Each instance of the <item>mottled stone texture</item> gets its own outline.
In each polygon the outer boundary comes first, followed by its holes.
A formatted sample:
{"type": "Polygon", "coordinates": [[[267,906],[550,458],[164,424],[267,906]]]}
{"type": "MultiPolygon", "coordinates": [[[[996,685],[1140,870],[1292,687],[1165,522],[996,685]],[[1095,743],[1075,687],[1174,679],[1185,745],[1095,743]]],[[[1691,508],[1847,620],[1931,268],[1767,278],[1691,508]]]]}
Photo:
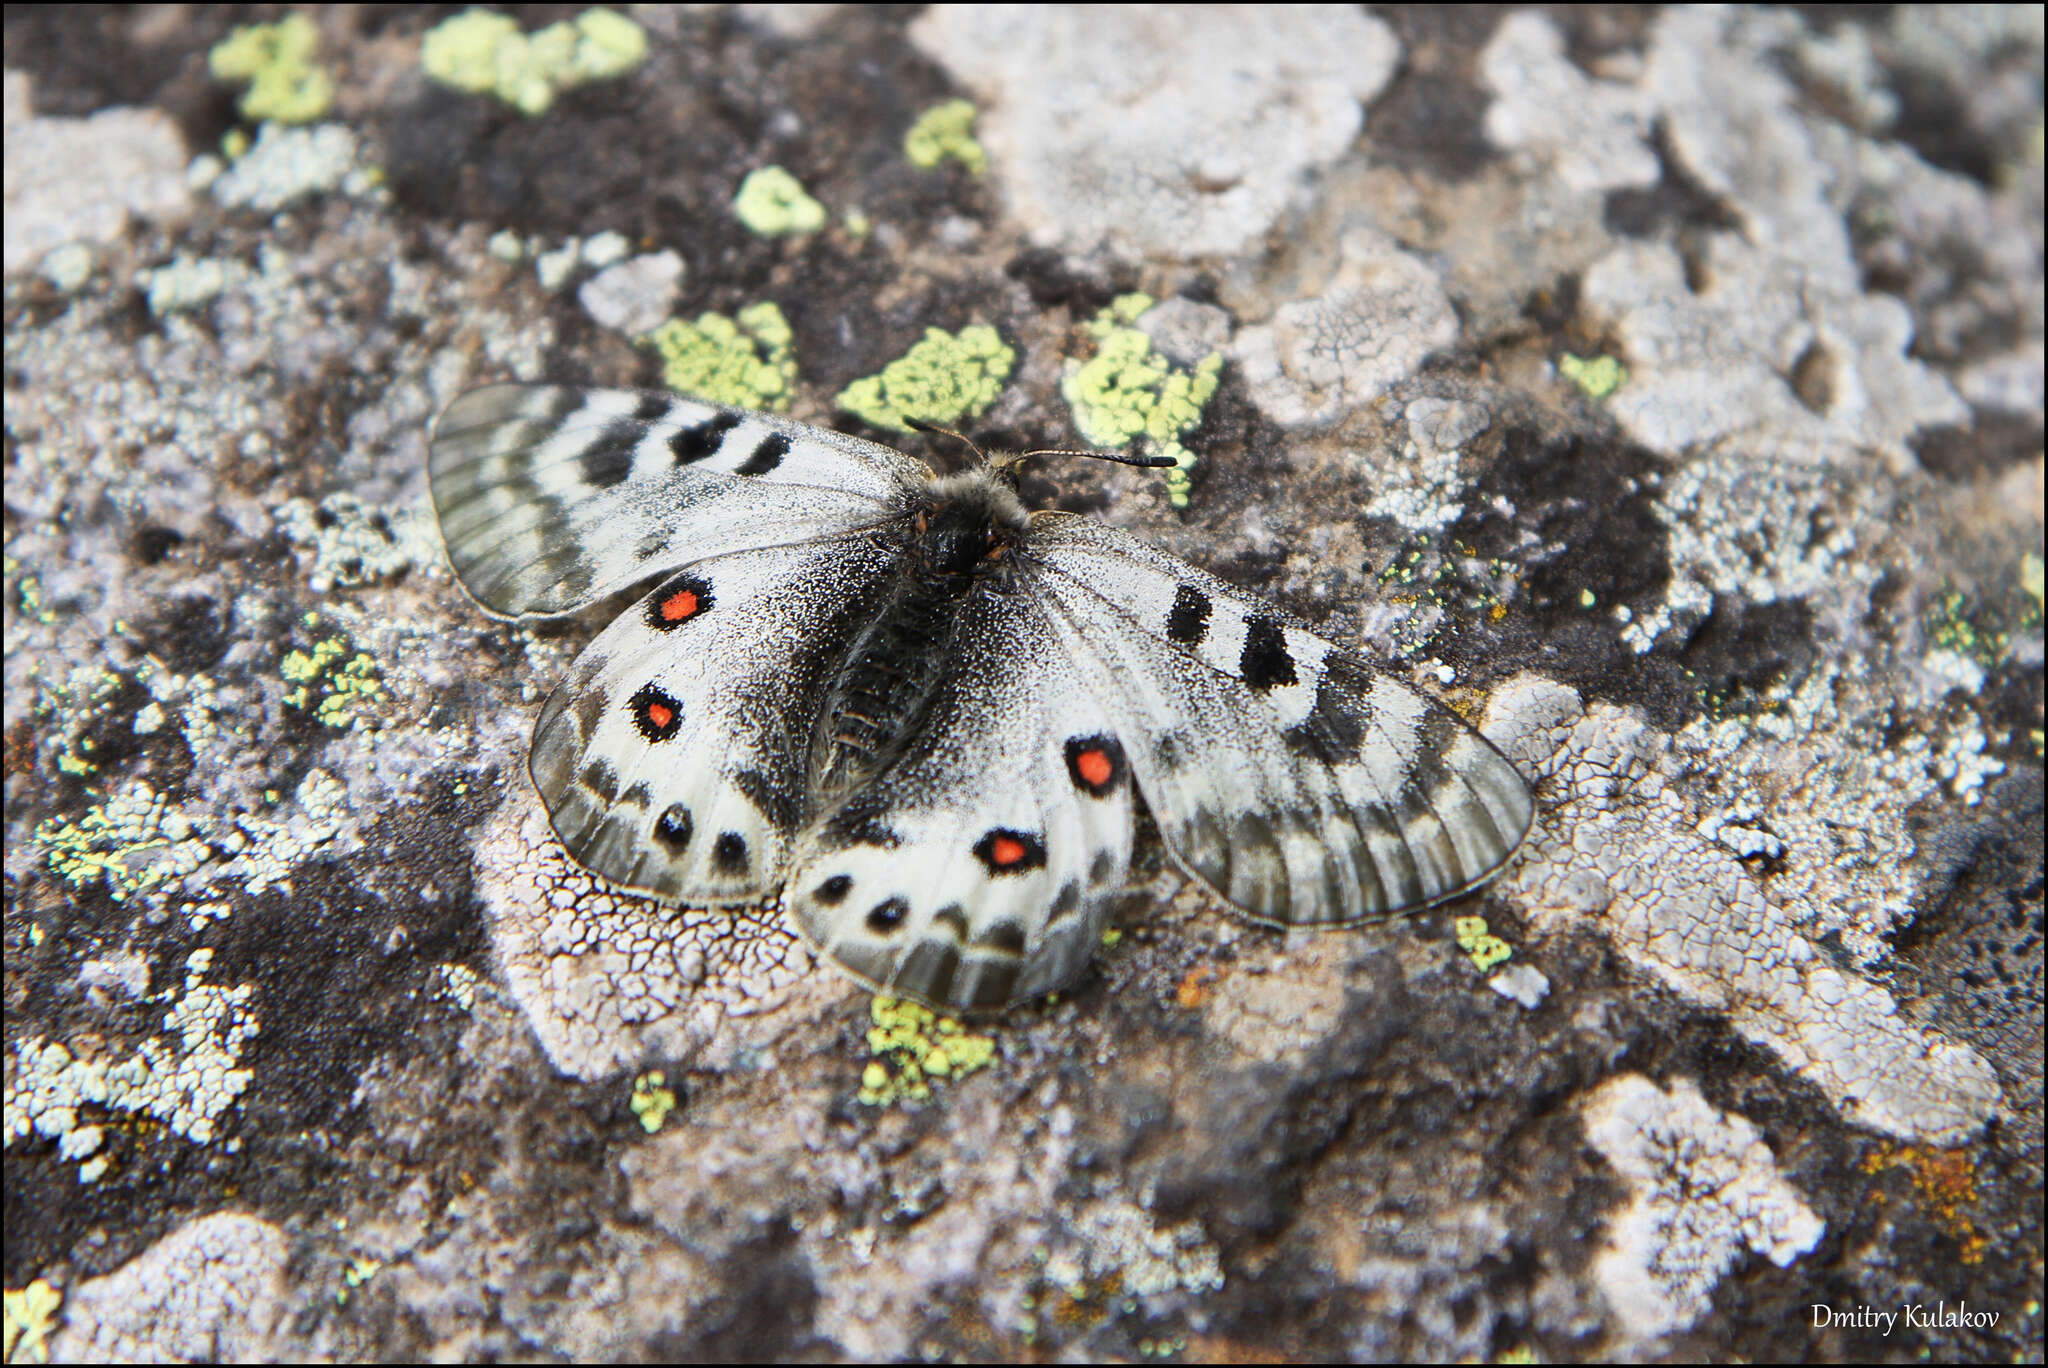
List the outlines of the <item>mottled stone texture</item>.
{"type": "Polygon", "coordinates": [[[419,44],[440,11],[311,9],[336,97],[325,124],[241,129],[205,58],[237,20],[227,11],[10,7],[6,21],[5,1281],[30,1353],[121,1358],[1506,1358],[2039,1360],[2042,1150],[2042,27],[2039,9],[1152,10],[648,7],[646,59],[529,117],[426,79],[419,44]],[[530,628],[490,622],[446,574],[424,488],[426,425],[464,387],[505,378],[653,384],[645,326],[773,303],[789,321],[793,417],[857,427],[830,399],[937,329],[993,325],[1018,363],[973,435],[1008,446],[1076,443],[1060,382],[1137,291],[1161,303],[1134,323],[1176,367],[1224,358],[1183,485],[1091,462],[1041,466],[1026,497],[1106,518],[1302,613],[1463,709],[1537,782],[1538,824],[1520,860],[1486,893],[1400,924],[1293,938],[1231,922],[1147,840],[1115,942],[1069,994],[949,1033],[820,969],[778,913],[665,908],[602,887],[561,856],[524,771],[534,713],[603,617],[530,628]],[[817,233],[759,240],[730,211],[748,172],[779,165],[830,213],[817,233]],[[988,169],[912,166],[902,140],[924,110],[968,98],[988,169]]]}

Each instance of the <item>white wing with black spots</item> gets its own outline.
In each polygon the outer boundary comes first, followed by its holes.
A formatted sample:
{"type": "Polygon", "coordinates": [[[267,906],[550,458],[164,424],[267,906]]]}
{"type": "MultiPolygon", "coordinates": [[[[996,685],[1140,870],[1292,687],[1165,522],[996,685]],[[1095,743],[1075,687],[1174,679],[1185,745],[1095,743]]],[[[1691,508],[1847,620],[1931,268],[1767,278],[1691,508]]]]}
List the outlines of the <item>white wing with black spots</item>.
{"type": "Polygon", "coordinates": [[[1110,713],[1066,657],[1048,619],[1027,597],[992,593],[976,601],[958,626],[958,656],[923,730],[930,742],[820,818],[798,845],[784,902],[809,938],[844,969],[884,991],[967,1009],[994,1007],[1059,988],[1089,963],[1130,866],[1134,804],[1129,768],[1110,713]]]}
{"type": "Polygon", "coordinates": [[[463,586],[485,609],[502,616],[555,615],[574,611],[642,580],[706,557],[833,536],[897,516],[931,476],[924,464],[886,447],[789,420],[662,393],[536,385],[500,385],[468,392],[453,402],[436,427],[429,454],[430,488],[450,562],[463,586]]]}
{"type": "Polygon", "coordinates": [[[1285,924],[1342,923],[1426,907],[1469,890],[1491,877],[1517,849],[1533,817],[1529,788],[1510,762],[1451,711],[1314,633],[1297,619],[1112,528],[1068,515],[1038,514],[1024,555],[1029,577],[1057,623],[1063,645],[1112,705],[1138,782],[1167,846],[1183,866],[1248,916],[1285,924]]]}

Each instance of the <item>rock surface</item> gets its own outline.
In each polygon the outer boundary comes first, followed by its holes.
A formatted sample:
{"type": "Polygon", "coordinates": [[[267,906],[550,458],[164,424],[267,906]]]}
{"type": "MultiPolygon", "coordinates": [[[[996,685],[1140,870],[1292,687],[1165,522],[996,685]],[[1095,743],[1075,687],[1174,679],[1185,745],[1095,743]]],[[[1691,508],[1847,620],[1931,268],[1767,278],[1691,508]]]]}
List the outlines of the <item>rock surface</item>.
{"type": "Polygon", "coordinates": [[[206,66],[232,15],[14,7],[6,15],[5,1250],[9,1355],[143,1359],[884,1358],[2040,1360],[2042,1345],[2042,29],[2039,9],[1451,11],[1054,9],[822,7],[645,7],[638,64],[581,76],[536,115],[422,72],[429,13],[348,6],[312,12],[334,106],[309,127],[243,127],[206,66]],[[566,863],[525,775],[533,715],[604,616],[539,628],[492,623],[445,571],[424,486],[427,425],[465,387],[504,378],[654,385],[661,363],[634,338],[662,315],[735,317],[766,302],[786,317],[791,416],[858,429],[831,400],[938,329],[991,325],[1017,360],[972,432],[1005,445],[1074,445],[1073,376],[1113,335],[1181,376],[1223,358],[1176,477],[1076,462],[1029,476],[1026,496],[1112,521],[1300,612],[1468,712],[1537,781],[1538,825],[1518,862],[1482,895],[1393,925],[1291,938],[1232,921],[1147,840],[1117,936],[1072,991],[959,1029],[889,1007],[821,967],[778,915],[678,911],[610,890],[566,863]],[[824,229],[764,240],[733,214],[738,186],[771,165],[829,212],[824,229]],[[920,114],[968,98],[980,153],[915,166],[903,141],[920,114]]]}

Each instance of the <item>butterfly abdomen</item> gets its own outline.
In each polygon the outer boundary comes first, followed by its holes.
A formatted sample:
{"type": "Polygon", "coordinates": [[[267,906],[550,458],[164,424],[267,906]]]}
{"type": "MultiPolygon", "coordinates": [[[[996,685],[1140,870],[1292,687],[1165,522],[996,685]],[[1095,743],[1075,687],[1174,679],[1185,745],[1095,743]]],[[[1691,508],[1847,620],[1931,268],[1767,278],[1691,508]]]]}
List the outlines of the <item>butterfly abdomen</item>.
{"type": "Polygon", "coordinates": [[[903,519],[897,569],[828,684],[812,752],[818,794],[828,799],[845,795],[887,770],[926,729],[924,724],[946,689],[963,616],[976,593],[1003,592],[1012,571],[1006,555],[1023,537],[1029,519],[1011,491],[980,470],[932,482],[930,493],[903,519]]]}

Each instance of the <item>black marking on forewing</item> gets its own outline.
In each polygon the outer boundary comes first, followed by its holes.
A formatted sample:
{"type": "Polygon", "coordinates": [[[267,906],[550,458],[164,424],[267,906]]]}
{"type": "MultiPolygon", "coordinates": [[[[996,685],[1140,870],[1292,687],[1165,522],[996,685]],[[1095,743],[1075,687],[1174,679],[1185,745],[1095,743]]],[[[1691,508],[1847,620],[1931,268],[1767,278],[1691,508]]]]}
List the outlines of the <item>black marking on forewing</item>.
{"type": "Polygon", "coordinates": [[[864,918],[869,931],[879,934],[892,934],[901,928],[910,910],[908,902],[901,897],[891,897],[871,908],[864,918]]]}
{"type": "Polygon", "coordinates": [[[1308,716],[1284,733],[1287,742],[1299,752],[1310,752],[1331,764],[1348,763],[1358,758],[1372,715],[1359,686],[1370,687],[1369,677],[1355,682],[1345,674],[1358,675],[1356,668],[1335,667],[1326,672],[1318,685],[1316,698],[1308,716]]]}
{"type": "Polygon", "coordinates": [[[622,482],[630,476],[634,462],[634,452],[645,431],[644,425],[631,419],[621,419],[608,424],[578,458],[581,475],[585,482],[595,488],[609,488],[622,482]]]}
{"type": "Polygon", "coordinates": [[[771,432],[762,438],[753,451],[735,472],[743,476],[759,476],[769,473],[780,464],[791,448],[791,439],[781,432],[771,432]]]}
{"type": "Polygon", "coordinates": [[[853,883],[851,876],[842,873],[828,877],[813,890],[812,896],[818,902],[826,906],[835,906],[842,902],[851,890],[853,883]]]}
{"type": "Polygon", "coordinates": [[[801,794],[786,785],[779,785],[759,770],[745,769],[733,774],[733,782],[775,830],[786,833],[794,829],[801,816],[801,794]]]}
{"type": "Polygon", "coordinates": [[[672,409],[674,401],[667,396],[653,392],[646,392],[641,395],[631,418],[635,421],[646,423],[653,423],[666,415],[672,409]]]}
{"type": "Polygon", "coordinates": [[[719,450],[726,436],[742,422],[742,418],[734,413],[719,412],[708,418],[682,428],[671,435],[668,441],[669,448],[679,463],[688,464],[708,458],[719,450]]]}
{"type": "Polygon", "coordinates": [[[1294,685],[1298,680],[1295,664],[1287,648],[1281,624],[1272,618],[1255,616],[1247,619],[1245,639],[1239,662],[1242,680],[1249,686],[1263,692],[1277,687],[1294,685]]]}
{"type": "Polygon", "coordinates": [[[1174,603],[1169,613],[1166,628],[1169,639],[1184,646],[1197,646],[1205,637],[1212,608],[1211,600],[1206,594],[1190,585],[1182,584],[1177,589],[1174,603]]]}

